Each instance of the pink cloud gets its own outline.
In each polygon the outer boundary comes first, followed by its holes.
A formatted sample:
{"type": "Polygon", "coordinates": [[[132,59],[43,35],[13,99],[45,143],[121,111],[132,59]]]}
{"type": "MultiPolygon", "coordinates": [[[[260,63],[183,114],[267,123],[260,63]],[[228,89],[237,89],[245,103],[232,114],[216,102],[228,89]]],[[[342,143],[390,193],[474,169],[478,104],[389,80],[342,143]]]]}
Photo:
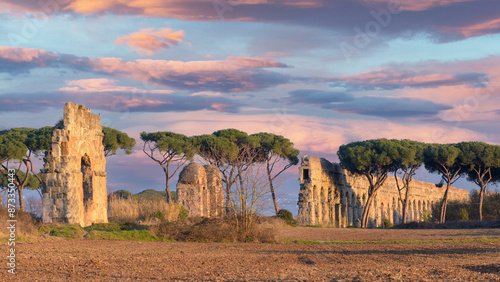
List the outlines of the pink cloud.
{"type": "Polygon", "coordinates": [[[440,30],[449,33],[459,34],[466,38],[475,37],[490,34],[497,34],[500,29],[500,18],[489,20],[474,24],[462,26],[445,26],[440,28],[440,30]]]}
{"type": "Polygon", "coordinates": [[[235,92],[255,90],[274,86],[287,82],[289,77],[285,75],[264,69],[271,68],[285,68],[290,66],[271,58],[249,57],[230,57],[225,60],[195,61],[183,61],[142,59],[131,61],[126,61],[120,58],[107,57],[103,58],[92,58],[52,53],[43,50],[7,47],[0,47],[0,62],[4,61],[5,65],[0,64],[0,72],[25,72],[37,67],[57,67],[104,73],[118,77],[129,78],[144,82],[180,89],[184,89],[196,92],[204,91],[225,92],[235,92]]]}
{"type": "Polygon", "coordinates": [[[53,53],[48,52],[44,50],[28,48],[17,48],[2,46],[0,46],[0,58],[7,60],[12,62],[19,63],[25,62],[34,63],[42,67],[47,66],[49,62],[50,62],[58,57],[58,55],[53,53]]]}
{"type": "MultiPolygon", "coordinates": [[[[319,26],[331,30],[332,28],[346,35],[352,34],[353,27],[358,26],[361,15],[367,15],[366,24],[371,20],[370,13],[374,10],[381,11],[394,9],[391,23],[383,31],[389,36],[404,36],[408,34],[427,33],[443,41],[456,40],[466,37],[499,32],[497,7],[499,7],[495,1],[466,0],[432,0],[412,1],[390,0],[283,0],[248,0],[226,1],[200,0],[115,0],[99,1],[77,0],[54,1],[14,0],[0,0],[0,10],[10,14],[21,15],[28,13],[46,13],[51,15],[64,13],[89,15],[104,14],[127,15],[161,18],[172,18],[193,21],[218,21],[222,20],[239,21],[275,22],[291,24],[319,26]]],[[[134,48],[148,54],[155,53],[165,42],[152,38],[150,34],[140,33],[130,38],[134,48]],[[147,42],[154,42],[154,47],[143,49],[147,42]]]]}
{"type": "Polygon", "coordinates": [[[440,72],[435,70],[430,66],[426,69],[415,69],[410,66],[396,66],[371,70],[364,73],[346,76],[336,77],[332,79],[334,86],[343,86],[355,90],[370,90],[381,89],[388,90],[404,88],[428,88],[455,85],[476,85],[480,83],[481,79],[487,80],[487,75],[483,73],[469,72],[457,72],[454,68],[452,73],[449,68],[440,72]]]}
{"type": "Polygon", "coordinates": [[[115,43],[119,45],[127,45],[132,48],[131,50],[140,54],[153,55],[158,52],[162,50],[169,49],[173,45],[178,45],[178,43],[183,42],[184,35],[184,31],[180,30],[179,31],[175,31],[169,28],[161,28],[155,31],[154,28],[149,28],[147,29],[142,29],[138,32],[133,33],[123,37],[118,38],[115,43]]]}
{"type": "Polygon", "coordinates": [[[386,8],[390,3],[397,6],[400,10],[413,11],[421,11],[426,10],[437,7],[446,6],[457,3],[476,1],[478,0],[423,0],[417,1],[383,0],[356,0],[360,2],[379,8],[386,8]]]}
{"type": "Polygon", "coordinates": [[[125,86],[118,86],[118,80],[115,80],[103,78],[98,78],[96,79],[86,79],[66,81],[67,87],[63,87],[59,89],[60,91],[75,92],[142,92],[164,94],[170,94],[174,92],[171,90],[153,90],[139,89],[135,87],[125,86]]]}

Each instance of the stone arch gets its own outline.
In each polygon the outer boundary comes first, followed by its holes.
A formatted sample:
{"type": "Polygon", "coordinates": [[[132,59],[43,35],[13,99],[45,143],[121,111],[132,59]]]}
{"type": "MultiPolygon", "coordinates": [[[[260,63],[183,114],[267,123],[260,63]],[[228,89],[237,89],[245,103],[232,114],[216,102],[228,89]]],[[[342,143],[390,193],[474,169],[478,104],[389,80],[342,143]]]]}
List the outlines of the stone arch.
{"type": "Polygon", "coordinates": [[[413,200],[413,221],[418,221],[418,209],[416,200],[413,200]]]}
{"type": "Polygon", "coordinates": [[[319,193],[319,188],[315,185],[313,185],[312,190],[312,202],[314,207],[313,208],[313,216],[314,220],[313,220],[312,224],[320,224],[321,222],[319,221],[320,219],[319,215],[321,206],[321,200],[318,193],[319,193]]]}
{"type": "Polygon", "coordinates": [[[392,225],[393,222],[391,214],[391,205],[388,201],[387,206],[387,213],[386,217],[387,216],[386,218],[391,222],[392,225]]]}
{"type": "Polygon", "coordinates": [[[406,220],[407,222],[411,222],[413,219],[413,206],[411,201],[408,201],[407,205],[408,205],[406,216],[406,220]]]}
{"type": "Polygon", "coordinates": [[[354,225],[355,222],[357,217],[356,200],[356,196],[354,192],[351,192],[350,195],[350,220],[349,224],[352,225],[354,225]]]}
{"type": "Polygon", "coordinates": [[[380,216],[380,225],[383,226],[383,223],[385,219],[385,206],[384,202],[381,201],[379,210],[380,216]]]}
{"type": "Polygon", "coordinates": [[[398,199],[397,201],[397,209],[398,213],[397,218],[398,218],[398,222],[402,222],[402,210],[401,203],[398,199]]]}
{"type": "Polygon", "coordinates": [[[420,200],[418,202],[418,221],[421,221],[422,219],[422,204],[420,200]]]}
{"type": "Polygon", "coordinates": [[[321,204],[320,217],[319,222],[324,225],[327,224],[328,224],[328,217],[329,219],[328,210],[327,196],[327,192],[324,187],[325,186],[321,186],[320,193],[320,200],[321,204]]]}
{"type": "Polygon", "coordinates": [[[92,163],[90,157],[85,153],[81,158],[80,166],[80,170],[82,175],[82,183],[81,188],[82,186],[83,202],[85,212],[87,212],[92,205],[94,190],[93,192],[92,177],[93,172],[92,169],[92,163]]]}
{"type": "Polygon", "coordinates": [[[335,198],[334,200],[335,188],[331,186],[328,189],[328,205],[329,217],[328,219],[329,223],[331,226],[335,226],[335,198]]]}
{"type": "Polygon", "coordinates": [[[393,196],[392,201],[392,218],[393,224],[395,224],[399,223],[398,216],[398,212],[397,207],[396,200],[393,196]]]}

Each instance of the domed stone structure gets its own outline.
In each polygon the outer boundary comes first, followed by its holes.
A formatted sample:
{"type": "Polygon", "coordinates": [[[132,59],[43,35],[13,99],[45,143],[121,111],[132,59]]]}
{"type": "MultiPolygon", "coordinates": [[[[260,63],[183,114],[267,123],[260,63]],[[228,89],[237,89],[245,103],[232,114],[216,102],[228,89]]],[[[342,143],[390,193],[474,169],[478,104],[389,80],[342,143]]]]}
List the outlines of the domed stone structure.
{"type": "Polygon", "coordinates": [[[213,217],[222,215],[223,202],[222,185],[221,177],[219,169],[217,167],[209,165],[204,166],[193,162],[184,167],[180,174],[176,189],[177,189],[178,202],[185,207],[190,216],[196,216],[213,217]]]}

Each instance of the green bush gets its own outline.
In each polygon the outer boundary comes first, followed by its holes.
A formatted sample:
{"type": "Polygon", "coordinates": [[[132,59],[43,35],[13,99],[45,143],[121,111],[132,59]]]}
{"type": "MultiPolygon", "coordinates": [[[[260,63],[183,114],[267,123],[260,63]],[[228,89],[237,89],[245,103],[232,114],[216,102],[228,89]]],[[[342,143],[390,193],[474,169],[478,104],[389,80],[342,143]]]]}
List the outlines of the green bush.
{"type": "Polygon", "coordinates": [[[289,211],[285,209],[280,209],[277,214],[277,218],[278,217],[282,219],[289,225],[294,225],[295,223],[293,216],[293,214],[289,211]]]}
{"type": "Polygon", "coordinates": [[[387,218],[385,218],[383,222],[383,227],[386,228],[391,228],[392,226],[392,225],[389,219],[387,218]]]}
{"type": "Polygon", "coordinates": [[[180,206],[179,214],[179,218],[180,220],[185,221],[188,219],[189,215],[187,210],[182,206],[180,206]]]}
{"type": "Polygon", "coordinates": [[[154,213],[154,218],[156,218],[160,220],[165,220],[165,216],[164,215],[161,211],[158,211],[154,213]]]}
{"type": "Polygon", "coordinates": [[[432,222],[432,216],[431,212],[430,212],[427,210],[423,210],[422,213],[422,220],[425,222],[432,222]]]}
{"type": "Polygon", "coordinates": [[[466,208],[465,207],[461,207],[463,208],[460,208],[459,213],[459,219],[462,221],[468,221],[469,219],[469,214],[466,208]]]}

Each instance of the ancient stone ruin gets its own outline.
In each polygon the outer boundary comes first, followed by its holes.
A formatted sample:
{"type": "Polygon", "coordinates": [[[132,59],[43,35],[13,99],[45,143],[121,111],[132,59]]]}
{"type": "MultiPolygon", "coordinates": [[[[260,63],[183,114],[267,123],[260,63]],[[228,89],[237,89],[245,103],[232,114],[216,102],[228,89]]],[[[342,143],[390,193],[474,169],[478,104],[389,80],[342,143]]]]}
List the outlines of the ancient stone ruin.
{"type": "Polygon", "coordinates": [[[207,165],[203,166],[200,164],[194,162],[184,167],[179,176],[179,179],[176,187],[179,204],[183,205],[188,212],[189,216],[217,217],[223,215],[223,196],[221,176],[218,168],[212,165],[207,165]]]}
{"type": "MultiPolygon", "coordinates": [[[[298,203],[299,209],[297,219],[298,225],[315,225],[339,227],[356,226],[361,221],[364,203],[366,204],[368,183],[365,177],[352,175],[344,171],[339,164],[330,162],[322,158],[304,156],[299,170],[300,190],[298,203]]],[[[398,192],[394,177],[389,177],[377,193],[372,206],[369,218],[369,227],[382,226],[385,219],[389,219],[392,224],[402,223],[402,206],[399,200],[398,192]]],[[[436,184],[413,180],[411,184],[410,199],[407,217],[408,221],[422,221],[423,210],[430,211],[432,206],[443,198],[445,187],[437,187],[436,184]]],[[[459,200],[468,199],[470,191],[450,187],[449,200],[459,200]]]]}
{"type": "Polygon", "coordinates": [[[87,226],[93,223],[107,223],[107,197],[104,149],[102,142],[103,136],[100,116],[92,113],[85,106],[69,103],[65,103],[63,122],[56,127],[52,134],[52,139],[49,151],[44,158],[45,163],[42,172],[42,179],[46,185],[43,195],[43,222],[48,223],[61,223],[78,224],[82,226],[87,226]]]}

